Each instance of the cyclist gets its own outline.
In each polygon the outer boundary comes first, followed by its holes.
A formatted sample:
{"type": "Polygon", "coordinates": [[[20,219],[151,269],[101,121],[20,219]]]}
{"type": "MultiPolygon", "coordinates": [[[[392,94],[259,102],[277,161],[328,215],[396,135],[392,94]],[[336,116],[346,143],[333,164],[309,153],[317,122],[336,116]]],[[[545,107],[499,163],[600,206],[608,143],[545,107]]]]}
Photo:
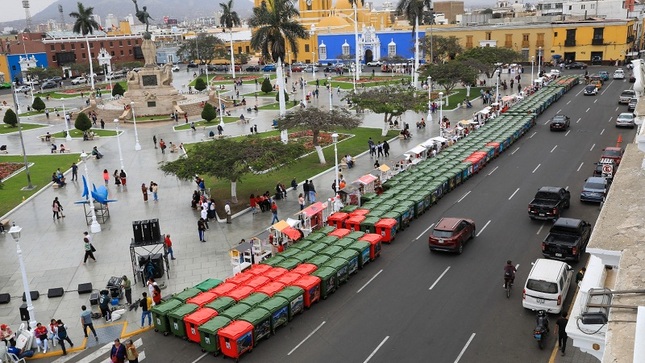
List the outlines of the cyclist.
{"type": "Polygon", "coordinates": [[[504,267],[504,279],[505,283],[504,287],[506,288],[508,283],[510,282],[510,286],[512,286],[514,282],[515,275],[516,269],[511,260],[507,260],[507,262],[505,266],[504,267]]]}

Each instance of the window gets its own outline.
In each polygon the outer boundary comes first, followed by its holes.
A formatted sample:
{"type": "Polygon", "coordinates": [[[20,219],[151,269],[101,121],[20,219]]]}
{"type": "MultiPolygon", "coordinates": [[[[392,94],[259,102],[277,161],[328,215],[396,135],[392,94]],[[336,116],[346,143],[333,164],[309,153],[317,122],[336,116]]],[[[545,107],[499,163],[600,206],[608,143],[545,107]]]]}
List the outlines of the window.
{"type": "Polygon", "coordinates": [[[83,53],[81,54],[83,59],[86,59],[86,53],[83,53]]]}
{"type": "Polygon", "coordinates": [[[132,55],[132,49],[129,49],[128,52],[129,55],[132,55]]]}
{"type": "Polygon", "coordinates": [[[111,51],[110,54],[111,56],[115,56],[115,52],[113,51],[111,51]]]}
{"type": "Polygon", "coordinates": [[[388,57],[392,57],[396,55],[396,43],[393,42],[393,38],[392,40],[388,45],[388,57]]]}
{"type": "Polygon", "coordinates": [[[505,47],[508,48],[512,48],[512,34],[505,34],[505,47]]]}
{"type": "Polygon", "coordinates": [[[468,49],[472,49],[473,47],[473,36],[471,35],[467,35],[466,38],[466,48],[468,49]]]}
{"type": "Polygon", "coordinates": [[[321,59],[327,59],[327,51],[326,46],[322,41],[321,44],[319,46],[319,53],[318,58],[321,59]]]}
{"type": "Polygon", "coordinates": [[[250,46],[247,46],[245,47],[246,51],[245,51],[247,54],[250,53],[250,46]]]}
{"type": "Polygon", "coordinates": [[[65,48],[65,44],[61,44],[61,50],[65,50],[66,46],[65,48]]]}
{"type": "MultiPolygon", "coordinates": [[[[85,45],[84,43],[80,43],[80,47],[81,49],[85,49],[85,45]]],[[[73,42],[71,45],[71,49],[75,49],[75,45],[73,42]]]]}
{"type": "Polygon", "coordinates": [[[491,40],[491,32],[486,32],[485,35],[485,40],[491,40]]]}
{"type": "Polygon", "coordinates": [[[57,56],[53,55],[52,55],[51,59],[52,57],[52,62],[56,62],[56,57],[57,56]]]}
{"type": "Polygon", "coordinates": [[[124,51],[122,50],[120,50],[120,55],[123,56],[124,55],[124,51]]]}
{"type": "Polygon", "coordinates": [[[586,4],[585,6],[584,4],[580,6],[581,11],[582,10],[585,10],[586,6],[586,4]]]}
{"type": "Polygon", "coordinates": [[[240,45],[238,48],[238,54],[241,54],[242,52],[242,48],[240,45]]]}
{"type": "Polygon", "coordinates": [[[569,11],[573,10],[572,9],[572,7],[570,4],[569,6],[569,11]]]}
{"type": "Polygon", "coordinates": [[[90,49],[94,48],[94,43],[89,43],[90,45],[90,49]]]}
{"type": "Polygon", "coordinates": [[[123,46],[123,42],[121,39],[119,42],[119,46],[122,47],[123,46]]]}
{"type": "Polygon", "coordinates": [[[104,42],[100,42],[100,47],[103,48],[104,48],[104,42]]]}
{"type": "Polygon", "coordinates": [[[113,47],[113,43],[111,40],[109,43],[110,48],[111,47],[113,47]]]}
{"type": "Polygon", "coordinates": [[[557,37],[558,36],[558,32],[554,32],[554,37],[557,37]]]}
{"type": "Polygon", "coordinates": [[[524,41],[528,42],[529,40],[529,35],[531,34],[523,34],[523,41],[524,41]]]}
{"type": "Polygon", "coordinates": [[[131,44],[131,40],[128,40],[127,43],[128,46],[132,45],[131,44]]]}
{"type": "Polygon", "coordinates": [[[545,33],[537,33],[537,37],[536,44],[538,47],[543,47],[545,46],[544,42],[545,43],[544,39],[545,37],[545,33]]]}
{"type": "Polygon", "coordinates": [[[342,53],[345,57],[346,56],[350,55],[350,46],[345,39],[345,43],[342,46],[342,53]]]}
{"type": "Polygon", "coordinates": [[[51,51],[55,51],[55,45],[51,44],[53,45],[50,45],[50,49],[51,51]]]}
{"type": "Polygon", "coordinates": [[[304,46],[304,50],[306,53],[310,52],[310,46],[309,44],[305,44],[304,46]]]}

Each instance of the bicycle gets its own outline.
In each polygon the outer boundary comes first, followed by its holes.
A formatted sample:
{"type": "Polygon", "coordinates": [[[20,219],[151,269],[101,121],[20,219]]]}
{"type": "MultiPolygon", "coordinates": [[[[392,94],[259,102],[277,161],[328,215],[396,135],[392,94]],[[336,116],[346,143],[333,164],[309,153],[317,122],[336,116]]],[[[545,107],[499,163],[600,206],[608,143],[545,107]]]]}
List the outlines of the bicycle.
{"type": "Polygon", "coordinates": [[[504,281],[505,281],[504,285],[506,293],[506,297],[509,298],[510,298],[511,288],[512,287],[511,278],[505,278],[504,281]]]}

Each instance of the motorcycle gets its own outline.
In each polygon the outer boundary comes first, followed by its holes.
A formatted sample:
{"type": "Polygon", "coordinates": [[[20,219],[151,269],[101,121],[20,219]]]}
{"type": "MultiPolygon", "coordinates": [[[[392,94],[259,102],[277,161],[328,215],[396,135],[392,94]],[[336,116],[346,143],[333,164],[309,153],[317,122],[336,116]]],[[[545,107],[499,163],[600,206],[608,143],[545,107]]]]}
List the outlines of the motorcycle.
{"type": "Polygon", "coordinates": [[[546,315],[546,311],[540,309],[537,313],[536,321],[537,325],[534,331],[533,336],[537,341],[539,349],[543,349],[545,342],[547,339],[549,332],[548,319],[546,315]]]}

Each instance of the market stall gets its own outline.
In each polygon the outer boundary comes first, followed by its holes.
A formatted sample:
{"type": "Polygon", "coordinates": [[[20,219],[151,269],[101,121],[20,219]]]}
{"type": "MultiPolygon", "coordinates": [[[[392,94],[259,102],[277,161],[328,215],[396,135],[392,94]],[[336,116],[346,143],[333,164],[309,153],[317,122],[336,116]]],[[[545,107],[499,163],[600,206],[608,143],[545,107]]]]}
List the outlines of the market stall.
{"type": "Polygon", "coordinates": [[[301,221],[301,230],[307,235],[313,231],[318,229],[322,227],[327,218],[331,212],[330,205],[329,203],[315,202],[301,211],[297,213],[297,214],[301,221]]]}
{"type": "Polygon", "coordinates": [[[229,250],[229,254],[233,268],[233,273],[237,274],[245,270],[255,264],[259,263],[272,256],[273,252],[272,246],[266,241],[264,241],[256,237],[250,238],[252,240],[241,243],[229,250]]]}
{"type": "Polygon", "coordinates": [[[288,218],[287,221],[282,220],[273,225],[269,229],[269,241],[273,248],[273,253],[285,251],[290,246],[303,238],[304,238],[304,232],[299,229],[300,225],[300,220],[288,218]]]}

